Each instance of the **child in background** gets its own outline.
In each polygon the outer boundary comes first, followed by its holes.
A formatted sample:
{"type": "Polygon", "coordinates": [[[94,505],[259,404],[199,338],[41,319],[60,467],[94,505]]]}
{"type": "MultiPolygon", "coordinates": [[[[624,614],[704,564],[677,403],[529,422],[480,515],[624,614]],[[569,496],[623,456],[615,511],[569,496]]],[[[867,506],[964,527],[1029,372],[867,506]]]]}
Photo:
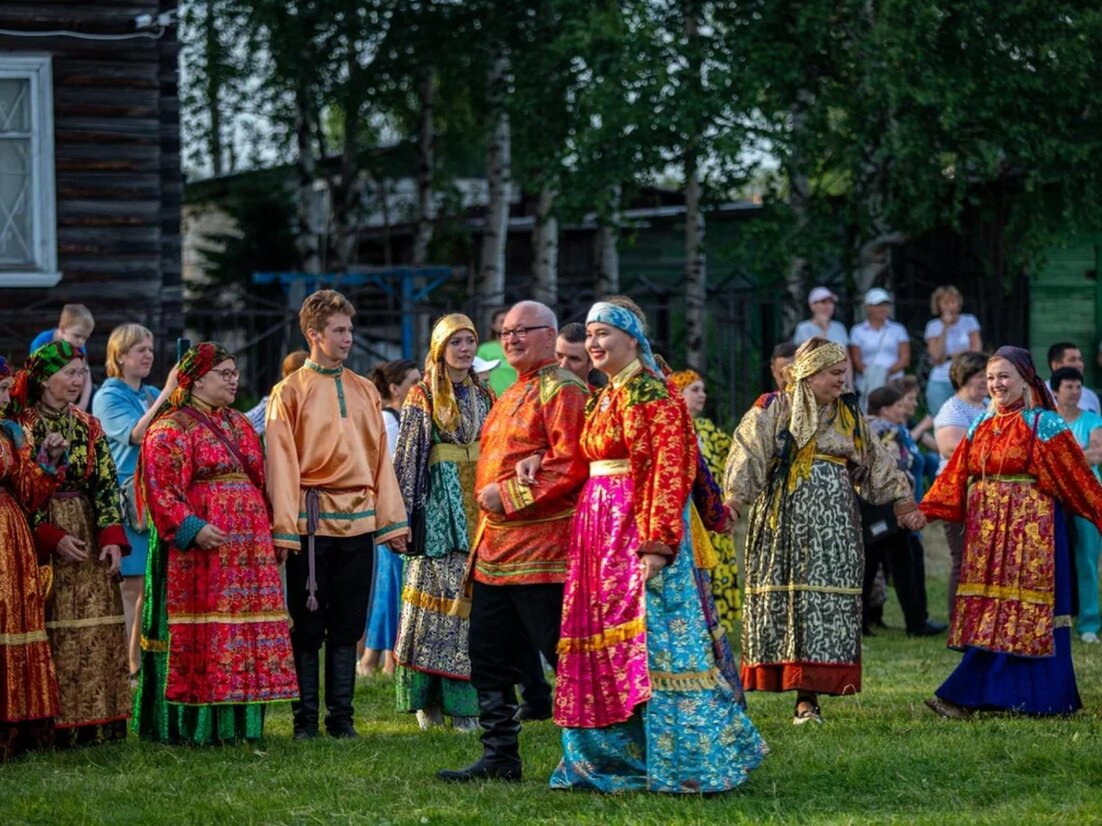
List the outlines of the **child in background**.
{"type": "MultiPolygon", "coordinates": [[[[35,337],[30,346],[29,353],[33,353],[41,347],[54,341],[65,340],[85,356],[85,363],[87,363],[85,344],[94,331],[94,318],[89,309],[83,304],[65,304],[62,309],[57,327],[40,333],[35,337]]],[[[76,404],[83,412],[88,410],[92,392],[91,372],[86,369],[83,388],[76,404]]]]}

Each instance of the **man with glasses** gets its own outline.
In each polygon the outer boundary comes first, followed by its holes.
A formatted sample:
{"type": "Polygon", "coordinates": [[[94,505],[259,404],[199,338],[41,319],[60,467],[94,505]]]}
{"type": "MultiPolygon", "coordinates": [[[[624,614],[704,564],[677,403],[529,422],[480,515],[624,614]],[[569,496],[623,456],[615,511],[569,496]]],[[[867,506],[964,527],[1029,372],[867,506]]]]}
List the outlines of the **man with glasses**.
{"type": "Polygon", "coordinates": [[[526,300],[515,305],[505,317],[501,336],[505,355],[519,379],[499,397],[483,426],[475,484],[482,516],[474,543],[473,587],[469,637],[472,682],[478,693],[484,755],[467,769],[438,771],[440,779],[457,782],[486,779],[521,780],[515,686],[534,642],[550,664],[555,665],[571,519],[579,490],[588,475],[588,464],[578,446],[588,394],[587,384],[555,361],[557,321],[550,307],[526,300]],[[538,484],[527,485],[516,477],[517,463],[534,455],[542,456],[538,484]]]}
{"type": "Polygon", "coordinates": [[[353,723],[353,698],[357,665],[356,644],[363,632],[371,592],[375,543],[385,543],[396,552],[404,552],[408,534],[405,508],[387,447],[380,395],[372,383],[342,366],[351,352],[353,305],[337,291],[321,290],[307,297],[300,312],[300,325],[311,349],[305,364],[274,387],[269,401],[266,426],[268,471],[267,484],[273,510],[273,541],[278,553],[287,560],[288,609],[293,623],[291,638],[301,697],[292,706],[295,739],[311,739],[318,735],[319,695],[319,651],[325,643],[326,730],[333,738],[358,738],[353,723]]]}

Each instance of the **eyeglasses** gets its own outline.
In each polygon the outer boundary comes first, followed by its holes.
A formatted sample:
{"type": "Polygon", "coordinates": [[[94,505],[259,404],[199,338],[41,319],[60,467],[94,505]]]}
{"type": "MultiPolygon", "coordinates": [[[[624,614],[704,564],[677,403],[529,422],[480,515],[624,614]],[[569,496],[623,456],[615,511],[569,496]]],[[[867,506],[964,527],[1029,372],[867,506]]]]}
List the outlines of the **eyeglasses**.
{"type": "Polygon", "coordinates": [[[215,370],[208,371],[219,375],[227,384],[238,379],[240,375],[240,370],[233,368],[225,368],[227,369],[215,370]]]}
{"type": "Polygon", "coordinates": [[[518,340],[522,340],[526,338],[529,332],[536,330],[547,329],[551,329],[551,325],[541,325],[539,326],[533,326],[529,327],[521,326],[511,329],[502,329],[500,336],[501,340],[505,340],[514,335],[518,340]]]}

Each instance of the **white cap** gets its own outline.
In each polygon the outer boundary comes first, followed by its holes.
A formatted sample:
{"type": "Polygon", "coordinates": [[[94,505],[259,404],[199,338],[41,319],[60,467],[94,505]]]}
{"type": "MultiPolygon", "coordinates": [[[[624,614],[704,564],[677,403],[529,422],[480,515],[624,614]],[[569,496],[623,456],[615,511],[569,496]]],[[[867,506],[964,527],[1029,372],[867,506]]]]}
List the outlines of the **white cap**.
{"type": "Polygon", "coordinates": [[[892,297],[886,290],[877,287],[871,289],[865,294],[864,301],[864,305],[869,306],[873,306],[892,302],[892,297]]]}
{"type": "Polygon", "coordinates": [[[473,362],[472,367],[476,374],[480,374],[492,371],[494,369],[499,365],[501,359],[485,360],[476,355],[473,362]]]}
{"type": "Polygon", "coordinates": [[[819,286],[812,289],[808,297],[808,302],[809,306],[829,298],[836,302],[838,301],[838,296],[827,287],[819,286]]]}

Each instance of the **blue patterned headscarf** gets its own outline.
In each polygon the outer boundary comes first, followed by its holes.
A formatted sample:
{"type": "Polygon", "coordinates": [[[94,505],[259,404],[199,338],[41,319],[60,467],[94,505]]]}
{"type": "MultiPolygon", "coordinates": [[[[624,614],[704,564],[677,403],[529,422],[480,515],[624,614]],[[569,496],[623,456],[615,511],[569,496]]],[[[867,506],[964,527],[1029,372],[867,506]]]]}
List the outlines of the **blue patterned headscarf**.
{"type": "Polygon", "coordinates": [[[597,322],[607,324],[625,332],[635,338],[638,343],[638,349],[639,359],[644,368],[656,376],[662,378],[662,373],[656,361],[649,342],[644,332],[642,320],[632,312],[620,306],[607,302],[597,302],[591,308],[586,318],[586,324],[597,322]]]}

